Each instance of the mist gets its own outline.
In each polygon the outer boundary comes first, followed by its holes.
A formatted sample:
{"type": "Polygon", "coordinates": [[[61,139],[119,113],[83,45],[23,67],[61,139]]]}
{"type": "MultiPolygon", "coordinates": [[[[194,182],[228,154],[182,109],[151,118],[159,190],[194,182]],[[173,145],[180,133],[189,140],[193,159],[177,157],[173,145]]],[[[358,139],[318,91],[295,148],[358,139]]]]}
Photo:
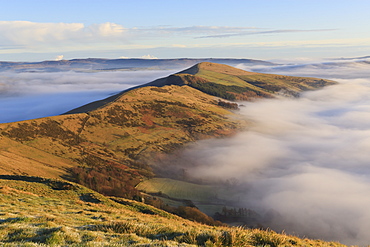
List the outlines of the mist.
{"type": "Polygon", "coordinates": [[[176,72],[173,70],[143,70],[141,71],[125,71],[93,72],[83,73],[74,71],[60,72],[33,73],[27,72],[20,73],[12,72],[4,72],[0,73],[0,123],[19,121],[62,114],[68,111],[88,103],[108,97],[114,94],[129,88],[149,82],[158,78],[166,76],[176,72]]]}
{"type": "Polygon", "coordinates": [[[333,79],[345,79],[370,78],[370,59],[364,59],[363,60],[341,61],[329,61],[321,62],[317,61],[309,63],[304,63],[300,60],[294,61],[285,61],[285,63],[277,66],[251,66],[244,64],[240,64],[236,66],[238,68],[251,71],[263,73],[280,74],[294,76],[300,76],[315,77],[333,79]]]}
{"type": "MultiPolygon", "coordinates": [[[[370,124],[370,81],[369,72],[355,65],[346,68],[334,66],[328,67],[312,66],[306,73],[336,80],[339,84],[315,91],[303,93],[300,98],[265,99],[254,102],[243,102],[239,112],[251,123],[248,130],[230,138],[217,139],[201,141],[192,145],[177,158],[176,164],[186,170],[188,177],[205,181],[233,180],[235,185],[235,193],[244,192],[239,206],[250,208],[267,217],[263,225],[277,231],[283,231],[303,237],[317,238],[349,244],[366,245],[370,243],[370,236],[367,232],[370,228],[370,124]],[[343,68],[346,73],[342,80],[343,68]]],[[[289,69],[291,74],[299,73],[304,65],[289,69]]],[[[282,72],[275,68],[274,72],[285,74],[285,67],[282,72]]]]}

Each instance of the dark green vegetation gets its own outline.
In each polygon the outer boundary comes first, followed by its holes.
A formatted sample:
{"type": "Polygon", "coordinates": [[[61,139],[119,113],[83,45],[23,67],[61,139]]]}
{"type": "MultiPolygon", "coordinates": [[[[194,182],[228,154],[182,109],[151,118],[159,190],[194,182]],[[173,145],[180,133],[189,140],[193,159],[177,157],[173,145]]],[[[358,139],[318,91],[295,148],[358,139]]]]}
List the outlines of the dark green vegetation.
{"type": "MultiPolygon", "coordinates": [[[[136,244],[146,243],[168,246],[179,243],[212,246],[238,246],[270,244],[270,246],[287,245],[308,246],[311,242],[318,246],[324,246],[322,242],[305,240],[269,232],[236,228],[211,228],[184,221],[173,214],[211,225],[222,225],[203,213],[211,214],[222,211],[222,206],[215,207],[208,191],[216,188],[203,184],[186,197],[174,186],[186,182],[175,180],[160,180],[156,188],[153,184],[155,173],[153,167],[161,160],[190,143],[201,139],[226,137],[234,134],[248,126],[248,122],[242,119],[234,112],[238,107],[238,103],[221,100],[215,96],[227,99],[251,99],[261,97],[274,97],[277,91],[295,95],[301,91],[329,85],[334,82],[311,78],[288,77],[247,72],[223,65],[208,63],[202,63],[183,72],[116,95],[97,104],[93,103],[76,111],[81,113],[58,116],[0,125],[0,174],[17,176],[0,178],[5,197],[3,203],[7,213],[3,215],[3,226],[0,230],[0,241],[14,243],[22,241],[52,244],[104,243],[136,244]],[[57,209],[54,215],[57,222],[54,226],[45,226],[50,219],[46,214],[39,219],[35,207],[39,203],[46,212],[52,212],[51,204],[57,209]],[[61,184],[42,179],[19,177],[19,175],[63,179],[61,184]],[[173,213],[169,214],[162,211],[128,199],[145,202],[173,213]],[[96,193],[66,180],[78,183],[100,193],[96,193]],[[21,198],[19,203],[8,204],[15,197],[21,198]],[[193,200],[201,201],[196,206],[202,211],[196,210],[193,200]],[[193,194],[198,190],[206,193],[193,194]],[[11,215],[11,210],[20,214],[11,215]],[[134,217],[140,211],[145,217],[139,215],[134,217]]],[[[226,191],[220,191],[218,197],[232,203],[232,196],[226,191]]],[[[191,188],[191,184],[187,183],[186,187],[191,188]]]]}

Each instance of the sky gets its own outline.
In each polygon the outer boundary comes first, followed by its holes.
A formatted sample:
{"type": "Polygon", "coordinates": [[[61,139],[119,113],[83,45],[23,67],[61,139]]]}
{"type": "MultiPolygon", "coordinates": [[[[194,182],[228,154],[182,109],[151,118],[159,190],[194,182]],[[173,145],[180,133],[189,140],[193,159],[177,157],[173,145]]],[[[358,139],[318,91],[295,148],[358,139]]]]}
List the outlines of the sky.
{"type": "Polygon", "coordinates": [[[308,59],[366,56],[370,54],[370,14],[370,1],[362,0],[237,0],[189,0],[185,1],[163,0],[139,0],[135,1],[121,0],[72,0],[56,1],[34,0],[0,0],[0,61],[37,61],[94,57],[105,58],[195,58],[216,57],[249,58],[266,60],[295,58],[308,59]]]}

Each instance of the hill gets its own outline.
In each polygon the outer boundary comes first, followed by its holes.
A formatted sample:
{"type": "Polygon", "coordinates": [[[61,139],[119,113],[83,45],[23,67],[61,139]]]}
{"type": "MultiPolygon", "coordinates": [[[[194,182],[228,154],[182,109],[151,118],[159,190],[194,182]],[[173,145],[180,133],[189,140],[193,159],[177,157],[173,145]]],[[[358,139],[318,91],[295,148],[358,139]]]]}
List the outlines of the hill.
{"type": "MultiPolygon", "coordinates": [[[[288,76],[250,72],[239,69],[223,64],[207,62],[201,62],[185,70],[167,77],[159,79],[134,88],[150,86],[161,87],[171,85],[183,86],[186,85],[201,91],[207,94],[229,100],[252,100],[258,98],[273,98],[278,96],[293,97],[298,97],[300,92],[309,90],[313,90],[321,88],[325,86],[336,84],[336,82],[329,80],[317,78],[288,76]]],[[[66,114],[71,114],[91,111],[103,106],[115,100],[124,93],[133,89],[129,89],[100,101],[96,101],[67,112],[66,114]]]]}
{"type": "Polygon", "coordinates": [[[301,91],[312,90],[335,84],[336,82],[317,78],[303,77],[298,77],[269,74],[250,72],[225,65],[207,62],[203,62],[193,66],[191,68],[165,78],[162,78],[147,84],[148,85],[162,86],[165,85],[188,85],[208,94],[230,100],[249,100],[257,98],[272,98],[278,95],[297,97],[301,91]]]}
{"type": "Polygon", "coordinates": [[[66,178],[83,183],[94,189],[107,194],[117,194],[112,190],[119,191],[121,196],[131,197],[136,194],[134,187],[142,178],[153,176],[149,164],[163,155],[181,147],[190,142],[200,139],[231,135],[246,125],[246,121],[238,120],[235,114],[220,106],[213,97],[187,86],[166,86],[161,88],[153,87],[145,87],[132,90],[123,94],[113,102],[99,109],[86,113],[65,115],[0,125],[0,158],[1,166],[0,170],[2,174],[17,174],[38,176],[66,178]],[[92,174],[95,174],[93,182],[92,174]]]}
{"type": "Polygon", "coordinates": [[[185,246],[305,246],[344,246],[338,243],[330,243],[317,240],[301,239],[297,237],[263,230],[208,226],[183,219],[142,203],[121,198],[107,197],[74,183],[52,179],[24,176],[4,176],[0,177],[0,201],[1,205],[0,226],[0,245],[9,246],[185,246]]]}

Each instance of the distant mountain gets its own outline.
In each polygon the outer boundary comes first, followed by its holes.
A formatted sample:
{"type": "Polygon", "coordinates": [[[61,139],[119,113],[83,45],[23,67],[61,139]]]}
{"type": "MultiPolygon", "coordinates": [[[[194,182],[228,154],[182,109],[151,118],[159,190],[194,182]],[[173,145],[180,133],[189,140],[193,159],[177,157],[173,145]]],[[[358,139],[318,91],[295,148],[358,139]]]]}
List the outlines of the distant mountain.
{"type": "Polygon", "coordinates": [[[186,58],[174,59],[111,59],[90,58],[86,59],[78,59],[54,61],[30,62],[0,62],[0,71],[31,72],[54,72],[74,70],[75,71],[84,71],[99,70],[97,71],[106,70],[127,70],[150,69],[175,69],[188,67],[201,62],[207,62],[220,63],[234,66],[239,64],[271,66],[275,64],[268,62],[259,60],[247,59],[231,59],[215,58],[193,59],[186,58]]]}
{"type": "Polygon", "coordinates": [[[370,59],[370,56],[363,56],[361,57],[356,57],[345,58],[343,57],[335,59],[337,60],[361,60],[370,59]]]}

